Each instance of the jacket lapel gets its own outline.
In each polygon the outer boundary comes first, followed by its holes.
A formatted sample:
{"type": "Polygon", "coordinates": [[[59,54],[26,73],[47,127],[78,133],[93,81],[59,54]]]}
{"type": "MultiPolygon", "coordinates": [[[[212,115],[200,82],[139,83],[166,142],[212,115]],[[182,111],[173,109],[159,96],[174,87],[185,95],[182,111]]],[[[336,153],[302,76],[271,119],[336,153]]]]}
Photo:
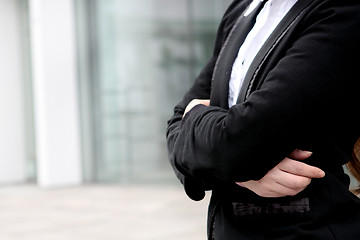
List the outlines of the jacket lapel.
{"type": "MultiPolygon", "coordinates": [[[[233,64],[237,56],[239,48],[244,41],[248,33],[251,29],[255,23],[255,19],[250,15],[245,17],[244,14],[248,8],[245,9],[245,10],[236,21],[233,26],[223,45],[216,62],[214,68],[212,79],[211,104],[217,106],[227,109],[228,107],[228,83],[230,76],[233,64]]],[[[248,1],[249,3],[252,1],[248,1]]]]}
{"type": "Polygon", "coordinates": [[[246,75],[238,97],[237,102],[238,103],[244,102],[253,90],[256,84],[260,83],[255,81],[257,74],[264,63],[278,44],[289,30],[296,22],[305,10],[313,0],[299,0],[290,10],[282,20],[271,35],[269,37],[260,50],[254,59],[249,68],[246,75]]]}

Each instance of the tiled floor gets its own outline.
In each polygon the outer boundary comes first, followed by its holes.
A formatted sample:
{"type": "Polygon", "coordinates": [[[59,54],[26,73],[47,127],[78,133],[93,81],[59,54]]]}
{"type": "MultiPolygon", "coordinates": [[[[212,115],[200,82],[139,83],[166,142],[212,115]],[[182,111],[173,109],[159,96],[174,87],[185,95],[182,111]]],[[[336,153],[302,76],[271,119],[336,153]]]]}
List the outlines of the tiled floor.
{"type": "Polygon", "coordinates": [[[188,199],[181,188],[176,186],[121,186],[95,185],[72,188],[63,188],[46,190],[30,185],[20,185],[22,186],[0,187],[0,240],[139,240],[197,240],[206,239],[206,218],[209,195],[202,202],[194,202],[188,199]]]}

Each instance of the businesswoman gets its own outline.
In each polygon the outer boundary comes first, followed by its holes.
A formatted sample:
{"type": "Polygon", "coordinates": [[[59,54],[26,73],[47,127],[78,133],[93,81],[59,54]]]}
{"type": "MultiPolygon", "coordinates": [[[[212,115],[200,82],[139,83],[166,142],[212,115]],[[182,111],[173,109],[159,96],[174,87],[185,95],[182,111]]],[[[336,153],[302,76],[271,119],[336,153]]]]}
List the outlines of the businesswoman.
{"type": "MultiPolygon", "coordinates": [[[[343,240],[360,239],[360,201],[349,189],[349,178],[344,172],[342,166],[352,158],[354,145],[360,135],[360,117],[357,111],[360,105],[360,84],[359,69],[360,43],[360,3],[354,0],[256,0],[235,0],[229,7],[220,24],[212,56],[183,99],[174,109],[174,114],[168,122],[167,139],[170,162],[189,197],[195,200],[202,200],[205,190],[213,190],[208,215],[208,239],[232,240],[245,239],[309,239],[324,240],[339,239],[343,240]],[[292,164],[287,165],[289,159],[302,160],[324,174],[316,176],[295,194],[280,194],[269,197],[263,182],[274,181],[272,171],[291,169],[292,164]],[[306,150],[312,154],[305,157],[294,156],[294,149],[306,150]]],[[[357,172],[359,166],[353,159],[350,170],[357,172]]],[[[288,172],[296,176],[296,166],[294,172],[288,172]]],[[[279,178],[278,183],[287,182],[279,178]]]]}

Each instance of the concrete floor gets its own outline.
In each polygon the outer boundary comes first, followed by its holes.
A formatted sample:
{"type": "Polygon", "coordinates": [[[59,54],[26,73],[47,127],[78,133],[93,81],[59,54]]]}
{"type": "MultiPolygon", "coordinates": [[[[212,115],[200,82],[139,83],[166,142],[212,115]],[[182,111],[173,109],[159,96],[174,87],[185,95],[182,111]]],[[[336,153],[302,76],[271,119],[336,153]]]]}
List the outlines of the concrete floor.
{"type": "Polygon", "coordinates": [[[32,185],[20,185],[22,186],[0,187],[0,240],[7,240],[144,240],[197,240],[206,239],[206,219],[209,196],[201,202],[194,202],[188,199],[180,186],[143,186],[95,185],[72,188],[64,188],[45,190],[32,185]]]}

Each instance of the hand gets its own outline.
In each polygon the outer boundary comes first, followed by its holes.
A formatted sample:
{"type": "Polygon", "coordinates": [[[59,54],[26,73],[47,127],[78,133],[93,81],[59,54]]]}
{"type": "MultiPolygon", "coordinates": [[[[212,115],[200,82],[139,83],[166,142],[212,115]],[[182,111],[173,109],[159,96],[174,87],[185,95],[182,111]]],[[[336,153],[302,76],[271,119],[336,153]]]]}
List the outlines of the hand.
{"type": "Polygon", "coordinates": [[[209,106],[210,104],[210,100],[206,99],[193,99],[187,106],[183,115],[183,117],[185,116],[187,112],[188,112],[195,106],[199,104],[206,105],[204,106],[209,106]]]}
{"type": "Polygon", "coordinates": [[[312,153],[307,151],[303,151],[296,149],[286,158],[275,167],[271,170],[261,179],[257,181],[252,180],[250,181],[237,183],[238,185],[246,188],[252,191],[258,195],[262,197],[278,197],[293,196],[304,190],[310,183],[313,178],[321,178],[325,176],[325,173],[320,169],[301,162],[298,162],[306,159],[311,156],[312,153]]]}

